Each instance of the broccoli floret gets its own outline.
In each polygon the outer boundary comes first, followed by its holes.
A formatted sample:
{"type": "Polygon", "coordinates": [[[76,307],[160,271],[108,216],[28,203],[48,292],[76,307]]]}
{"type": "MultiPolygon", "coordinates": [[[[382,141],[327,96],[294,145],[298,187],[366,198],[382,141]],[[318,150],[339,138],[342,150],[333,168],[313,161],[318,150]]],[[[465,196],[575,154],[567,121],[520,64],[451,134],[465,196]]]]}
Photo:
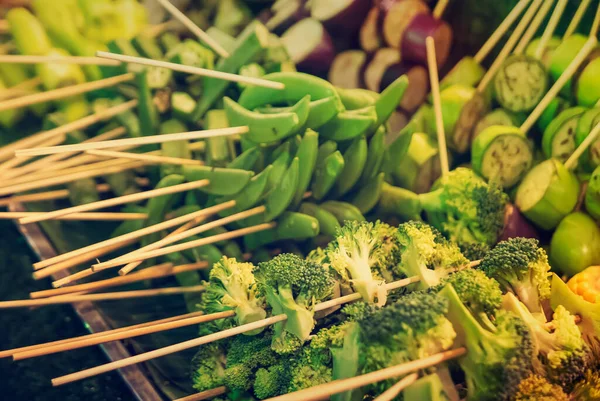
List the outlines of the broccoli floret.
{"type": "Polygon", "coordinates": [[[573,316],[562,306],[558,306],[554,312],[553,320],[548,325],[543,315],[534,315],[511,293],[504,295],[503,308],[513,313],[522,319],[529,328],[533,338],[534,352],[534,366],[537,373],[545,376],[553,383],[560,385],[566,391],[570,391],[574,383],[582,377],[589,365],[591,353],[589,348],[584,341],[573,316]]]}
{"type": "Polygon", "coordinates": [[[293,254],[282,254],[275,257],[269,262],[260,263],[255,273],[261,293],[265,295],[268,303],[276,314],[284,313],[287,317],[286,321],[275,324],[272,346],[278,352],[288,352],[298,347],[308,338],[315,324],[314,319],[314,305],[326,299],[331,295],[334,282],[328,270],[322,266],[305,260],[293,254]]]}
{"type": "Polygon", "coordinates": [[[489,251],[491,247],[489,245],[482,243],[471,243],[469,244],[461,244],[460,249],[464,256],[469,260],[473,261],[482,259],[489,251]]]}
{"type": "Polygon", "coordinates": [[[451,284],[458,294],[462,302],[469,310],[482,324],[490,324],[490,319],[494,317],[502,304],[502,293],[499,283],[495,280],[486,276],[482,271],[471,269],[466,269],[461,271],[451,274],[443,279],[441,285],[435,288],[436,292],[440,290],[447,284],[451,284]]]}
{"type": "Polygon", "coordinates": [[[224,351],[221,346],[216,343],[211,343],[201,347],[192,360],[192,370],[191,375],[194,388],[200,392],[221,386],[225,384],[225,377],[226,359],[224,351]]]}
{"type": "Polygon", "coordinates": [[[538,246],[538,240],[529,238],[513,238],[501,242],[488,253],[482,260],[478,268],[484,272],[487,276],[493,278],[499,282],[503,291],[514,293],[527,307],[533,313],[543,312],[541,301],[549,298],[551,293],[550,280],[550,267],[546,252],[538,246]]]}
{"type": "Polygon", "coordinates": [[[290,371],[291,377],[287,392],[293,392],[308,388],[331,381],[332,376],[331,355],[327,348],[320,348],[309,346],[304,347],[295,357],[291,359],[291,367],[290,371]]]}
{"type": "Polygon", "coordinates": [[[330,243],[325,251],[331,267],[337,272],[343,283],[349,283],[363,298],[367,302],[375,302],[379,305],[384,305],[387,298],[387,292],[381,271],[394,264],[398,255],[394,247],[395,239],[390,236],[389,225],[378,221],[374,223],[369,222],[347,221],[344,226],[339,229],[334,240],[330,243]]]}
{"type": "Polygon", "coordinates": [[[586,372],[583,379],[576,384],[572,393],[571,394],[571,399],[574,401],[582,400],[589,401],[600,401],[600,369],[597,368],[593,370],[591,369],[586,372]]]}
{"type": "Polygon", "coordinates": [[[531,336],[525,323],[514,315],[507,312],[500,311],[496,315],[494,331],[482,326],[461,301],[459,295],[449,283],[438,294],[449,302],[447,317],[452,323],[457,332],[457,345],[462,345],[466,347],[467,351],[466,355],[457,360],[465,374],[469,399],[481,401],[510,401],[518,391],[518,384],[532,373],[533,345],[531,336]]]}
{"type": "Polygon", "coordinates": [[[284,362],[270,366],[267,368],[260,368],[256,373],[254,385],[254,393],[256,397],[262,400],[280,395],[286,393],[291,378],[288,364],[284,362]]]}
{"type": "Polygon", "coordinates": [[[236,336],[229,342],[227,350],[227,367],[231,367],[242,363],[252,369],[257,367],[268,366],[277,362],[279,358],[277,354],[270,348],[271,342],[271,337],[267,332],[263,335],[259,336],[236,336]]]}
{"type": "Polygon", "coordinates": [[[428,222],[443,232],[453,242],[461,246],[472,244],[485,244],[492,246],[496,243],[504,225],[504,212],[508,197],[503,193],[502,188],[493,183],[487,183],[472,170],[467,168],[457,168],[437,181],[432,187],[432,191],[418,196],[422,207],[428,215],[428,222]]]}
{"type": "Polygon", "coordinates": [[[306,258],[306,260],[317,264],[323,265],[327,263],[328,263],[327,255],[323,249],[319,247],[317,247],[317,248],[309,252],[309,253],[306,258]]]}
{"type": "MultiPolygon", "coordinates": [[[[217,331],[232,327],[234,323],[241,325],[257,321],[266,318],[266,313],[264,306],[265,302],[264,297],[259,294],[253,272],[255,266],[251,263],[239,262],[234,258],[228,258],[224,256],[220,261],[214,264],[210,272],[209,279],[202,297],[202,309],[206,314],[235,310],[235,318],[221,319],[213,322],[215,326],[213,330],[217,331]]],[[[255,335],[263,330],[259,329],[244,334],[255,335]]]]}
{"type": "Polygon", "coordinates": [[[400,262],[397,266],[397,270],[408,277],[420,277],[419,287],[425,289],[439,284],[441,279],[454,270],[468,263],[467,259],[462,255],[458,247],[444,238],[438,230],[424,223],[416,221],[410,221],[399,226],[397,232],[398,240],[402,256],[400,262]]]}
{"type": "Polygon", "coordinates": [[[518,391],[515,397],[514,401],[569,401],[569,398],[562,388],[547,381],[544,377],[537,375],[531,375],[520,382],[518,387],[518,391]]]}
{"type": "MultiPolygon", "coordinates": [[[[400,298],[398,302],[372,312],[358,321],[360,328],[360,363],[362,372],[366,373],[409,361],[423,358],[450,348],[454,341],[456,334],[451,323],[445,316],[448,309],[448,304],[446,300],[433,294],[415,292],[400,298]]],[[[395,382],[391,380],[374,385],[377,391],[383,391],[395,382]]]]}
{"type": "Polygon", "coordinates": [[[252,387],[254,379],[254,375],[252,370],[247,366],[243,364],[240,364],[227,368],[224,373],[225,377],[224,383],[228,390],[233,391],[238,391],[243,392],[248,390],[252,387]]]}

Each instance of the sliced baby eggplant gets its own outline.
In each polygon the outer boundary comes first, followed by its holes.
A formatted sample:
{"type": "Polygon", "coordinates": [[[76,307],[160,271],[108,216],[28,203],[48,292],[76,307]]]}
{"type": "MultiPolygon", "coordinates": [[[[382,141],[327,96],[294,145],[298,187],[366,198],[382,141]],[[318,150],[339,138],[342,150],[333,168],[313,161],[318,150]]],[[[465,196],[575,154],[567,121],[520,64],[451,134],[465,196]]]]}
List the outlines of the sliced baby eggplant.
{"type": "Polygon", "coordinates": [[[360,46],[366,53],[371,53],[382,47],[384,42],[379,30],[380,11],[378,7],[372,7],[369,12],[368,12],[359,32],[359,38],[360,46]]]}
{"type": "Polygon", "coordinates": [[[358,50],[348,50],[338,54],[333,61],[328,76],[328,80],[336,87],[348,89],[361,88],[364,86],[363,81],[363,73],[367,59],[367,55],[364,51],[358,50]]]}
{"type": "Polygon", "coordinates": [[[406,29],[402,38],[400,47],[403,59],[422,64],[427,66],[427,57],[425,41],[428,36],[434,38],[437,66],[441,67],[445,64],[451,49],[453,33],[449,25],[445,22],[435,18],[431,14],[421,13],[414,16],[406,29]]]}
{"type": "Polygon", "coordinates": [[[318,20],[311,18],[306,18],[293,25],[282,35],[281,39],[290,56],[292,61],[296,63],[299,70],[311,73],[315,75],[321,75],[327,72],[335,56],[335,50],[331,38],[323,26],[318,20]]]}
{"type": "Polygon", "coordinates": [[[328,0],[326,1],[312,1],[310,10],[311,17],[321,21],[332,35],[338,37],[354,37],[364,20],[371,5],[371,0],[328,0]]]}
{"type": "Polygon", "coordinates": [[[430,14],[430,9],[422,0],[381,0],[379,4],[382,35],[388,45],[395,48],[401,48],[405,32],[410,25],[414,17],[420,14],[430,14]]]}

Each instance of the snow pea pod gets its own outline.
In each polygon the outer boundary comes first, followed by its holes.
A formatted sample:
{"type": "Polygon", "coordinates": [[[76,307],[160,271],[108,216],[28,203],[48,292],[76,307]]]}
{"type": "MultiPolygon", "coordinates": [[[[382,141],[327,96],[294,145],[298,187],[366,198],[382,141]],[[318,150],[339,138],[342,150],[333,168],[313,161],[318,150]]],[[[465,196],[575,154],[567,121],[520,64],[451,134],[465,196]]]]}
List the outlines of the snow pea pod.
{"type": "Polygon", "coordinates": [[[245,170],[193,165],[183,166],[183,174],[188,181],[196,181],[204,179],[208,179],[210,184],[198,190],[213,195],[230,195],[235,194],[242,190],[248,183],[254,174],[254,172],[245,170]]]}
{"type": "MultiPolygon", "coordinates": [[[[334,96],[312,101],[309,104],[309,109],[308,116],[304,125],[306,128],[313,129],[318,129],[337,115],[340,111],[338,108],[338,101],[334,96]]],[[[273,114],[289,112],[291,107],[270,107],[260,107],[255,109],[255,111],[265,114],[273,114]]]]}
{"type": "Polygon", "coordinates": [[[377,123],[377,114],[374,106],[368,106],[367,108],[356,110],[342,112],[337,115],[320,129],[321,135],[325,138],[332,140],[339,141],[349,140],[364,134],[377,123]]]}
{"type": "Polygon", "coordinates": [[[343,225],[345,221],[352,220],[361,221],[365,221],[365,219],[358,208],[350,203],[338,201],[328,201],[319,205],[320,207],[333,214],[337,218],[339,223],[343,225]]]}
{"type": "Polygon", "coordinates": [[[243,152],[233,160],[226,165],[227,168],[236,169],[248,170],[252,170],[259,158],[260,154],[260,149],[257,147],[253,147],[243,152]]]}
{"type": "Polygon", "coordinates": [[[323,144],[319,146],[317,154],[316,162],[316,166],[317,168],[321,166],[326,158],[337,150],[337,143],[334,141],[327,141],[323,143],[323,144]]]}
{"type": "Polygon", "coordinates": [[[382,172],[378,174],[376,178],[366,185],[362,187],[356,195],[352,198],[351,203],[358,208],[363,215],[368,213],[376,206],[379,201],[382,191],[382,187],[384,183],[385,173],[382,172]]]}
{"type": "Polygon", "coordinates": [[[362,137],[355,138],[352,143],[344,153],[343,158],[345,162],[344,168],[336,182],[333,195],[337,198],[341,197],[351,190],[359,180],[367,160],[368,148],[365,136],[360,136],[362,137]]]}
{"type": "Polygon", "coordinates": [[[318,220],[320,228],[320,233],[327,235],[332,237],[336,235],[337,230],[341,228],[340,224],[337,219],[337,217],[330,212],[324,209],[313,203],[305,202],[300,205],[299,212],[312,216],[318,220]]]}
{"type": "Polygon", "coordinates": [[[363,108],[369,106],[374,105],[379,97],[378,93],[366,89],[354,88],[352,89],[336,88],[336,92],[337,92],[344,106],[348,110],[354,110],[363,108]]]}
{"type": "Polygon", "coordinates": [[[272,169],[269,175],[267,186],[267,191],[271,192],[272,190],[276,190],[282,179],[287,169],[290,162],[290,156],[288,152],[282,152],[275,161],[271,164],[273,168],[272,169]]]}
{"type": "Polygon", "coordinates": [[[336,151],[325,158],[322,164],[317,167],[311,189],[314,198],[319,200],[324,198],[331,189],[344,169],[345,162],[341,152],[336,151]]]}
{"type": "Polygon", "coordinates": [[[385,123],[396,109],[400,103],[408,86],[408,79],[406,75],[402,75],[386,88],[378,97],[375,103],[375,109],[377,117],[376,125],[379,126],[385,123]]]}
{"type": "Polygon", "coordinates": [[[301,201],[310,183],[317,162],[318,144],[318,134],[314,131],[308,129],[303,136],[296,152],[296,156],[299,160],[300,166],[302,166],[299,173],[298,185],[294,197],[293,204],[298,205],[301,201]]]}
{"type": "Polygon", "coordinates": [[[221,211],[219,215],[224,217],[247,210],[256,205],[265,192],[269,176],[273,167],[270,165],[260,173],[253,177],[248,184],[237,194],[230,196],[218,198],[215,203],[219,204],[231,200],[235,201],[236,205],[232,208],[221,211]]]}
{"type": "Polygon", "coordinates": [[[273,190],[267,197],[265,201],[266,210],[264,214],[264,221],[270,221],[278,217],[291,203],[295,194],[298,183],[299,173],[299,159],[295,157],[283,176],[281,181],[276,190],[273,190]]]}
{"type": "MultiPolygon", "coordinates": [[[[383,161],[385,150],[385,130],[382,125],[369,141],[368,156],[363,172],[359,181],[359,185],[366,185],[374,179],[379,172],[383,161]]],[[[398,157],[395,154],[394,157],[398,157]]]]}
{"type": "Polygon", "coordinates": [[[258,233],[247,235],[243,238],[244,245],[247,251],[253,251],[265,245],[281,240],[301,240],[317,236],[320,232],[320,228],[319,221],[312,216],[302,213],[288,211],[283,213],[277,221],[277,225],[275,228],[258,233]]]}

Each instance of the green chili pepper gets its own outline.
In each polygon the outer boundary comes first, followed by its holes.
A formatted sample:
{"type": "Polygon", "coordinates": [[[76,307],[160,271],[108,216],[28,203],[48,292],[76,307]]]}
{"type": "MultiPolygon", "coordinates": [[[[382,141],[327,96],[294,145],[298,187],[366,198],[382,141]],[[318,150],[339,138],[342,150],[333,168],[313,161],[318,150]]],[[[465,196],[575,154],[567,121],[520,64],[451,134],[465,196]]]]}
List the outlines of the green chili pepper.
{"type": "Polygon", "coordinates": [[[299,159],[299,161],[301,168],[299,174],[298,184],[292,205],[298,205],[301,201],[310,183],[317,162],[318,144],[318,134],[314,131],[308,129],[302,138],[295,156],[299,159]]]}
{"type": "Polygon", "coordinates": [[[313,197],[318,200],[323,199],[328,193],[336,182],[343,170],[345,165],[344,159],[340,151],[336,151],[325,158],[322,164],[316,168],[314,177],[311,188],[313,197]]]}
{"type": "Polygon", "coordinates": [[[187,165],[183,167],[183,174],[188,181],[196,181],[204,179],[210,180],[210,184],[198,189],[202,192],[214,195],[229,195],[236,194],[246,186],[254,174],[254,172],[245,170],[221,168],[205,166],[187,165]]]}
{"type": "Polygon", "coordinates": [[[355,139],[345,152],[343,157],[345,162],[344,168],[335,184],[334,195],[337,199],[343,196],[351,190],[359,180],[365,166],[367,159],[368,149],[366,137],[362,136],[355,139]]]}
{"type": "Polygon", "coordinates": [[[340,224],[336,216],[324,209],[313,203],[304,202],[300,206],[299,212],[315,217],[319,221],[320,233],[327,235],[332,237],[336,235],[337,230],[341,228],[340,224]]]}
{"type": "Polygon", "coordinates": [[[365,219],[358,208],[350,203],[337,201],[328,201],[319,205],[320,207],[333,214],[337,218],[339,223],[343,225],[345,221],[351,220],[360,221],[365,221],[365,219]]]}
{"type": "Polygon", "coordinates": [[[379,173],[375,179],[366,185],[361,188],[356,195],[352,198],[351,203],[358,208],[363,215],[367,214],[369,212],[376,206],[379,201],[381,195],[382,187],[384,183],[385,173],[381,172],[383,173],[379,173]]]}

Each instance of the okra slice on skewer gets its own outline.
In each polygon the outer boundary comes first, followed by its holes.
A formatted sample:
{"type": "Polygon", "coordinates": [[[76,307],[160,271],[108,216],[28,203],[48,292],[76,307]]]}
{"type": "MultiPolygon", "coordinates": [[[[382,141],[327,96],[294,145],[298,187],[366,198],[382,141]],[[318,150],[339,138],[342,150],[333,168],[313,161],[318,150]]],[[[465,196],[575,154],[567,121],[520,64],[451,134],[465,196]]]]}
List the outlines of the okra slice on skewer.
{"type": "Polygon", "coordinates": [[[576,147],[575,140],[575,136],[579,121],[586,109],[581,107],[574,107],[562,111],[548,126],[544,132],[542,139],[542,149],[547,158],[557,158],[563,162],[572,154],[576,147]]]}

